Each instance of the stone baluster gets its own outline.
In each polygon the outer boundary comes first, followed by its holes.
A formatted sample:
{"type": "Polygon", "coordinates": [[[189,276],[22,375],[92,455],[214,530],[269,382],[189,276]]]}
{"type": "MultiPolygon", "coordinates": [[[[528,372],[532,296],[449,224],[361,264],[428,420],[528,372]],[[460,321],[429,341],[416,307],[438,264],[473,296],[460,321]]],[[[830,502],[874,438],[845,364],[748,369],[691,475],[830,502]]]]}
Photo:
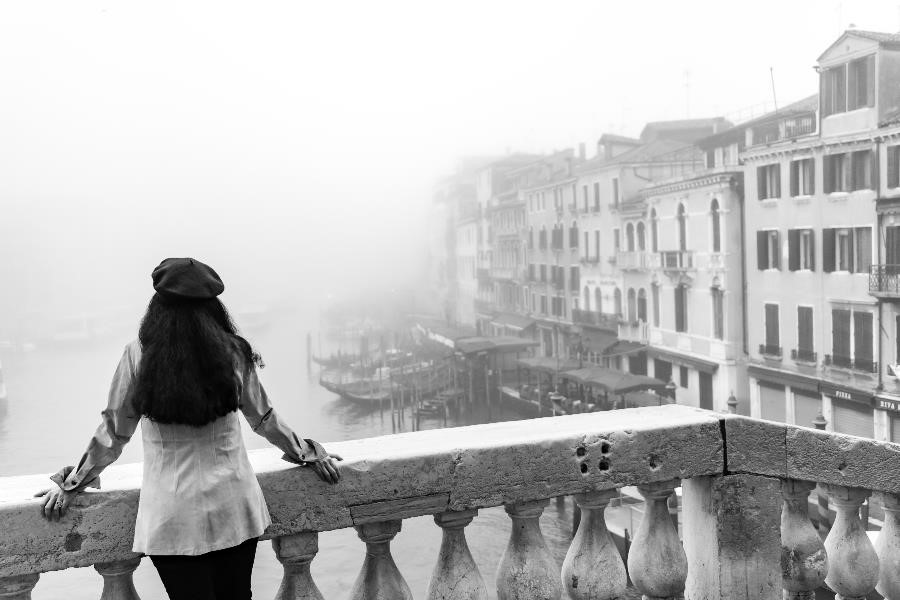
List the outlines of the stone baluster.
{"type": "Polygon", "coordinates": [[[39,574],[30,574],[0,578],[0,599],[5,600],[31,600],[31,592],[36,585],[39,579],[39,574]]]}
{"type": "Polygon", "coordinates": [[[509,542],[499,565],[496,580],[498,600],[560,600],[562,596],[559,571],[549,551],[540,529],[539,519],[549,500],[535,501],[506,505],[505,509],[512,521],[512,529],[509,542]]]}
{"type": "Polygon", "coordinates": [[[443,529],[442,540],[438,558],[426,596],[426,600],[487,600],[487,590],[483,579],[472,557],[465,536],[464,529],[477,514],[477,510],[467,510],[441,513],[434,515],[435,523],[443,529]]]}
{"type": "Polygon", "coordinates": [[[140,600],[133,583],[133,573],[141,563],[141,556],[132,559],[94,564],[94,568],[103,577],[104,581],[101,600],[140,600]]]}
{"type": "Polygon", "coordinates": [[[828,561],[824,545],[809,517],[808,496],[815,487],[814,483],[788,479],[781,482],[783,505],[781,519],[781,563],[785,600],[815,600],[815,590],[822,586],[828,571],[828,561]]]}
{"type": "Polygon", "coordinates": [[[355,526],[360,539],[366,543],[366,554],[362,568],[350,593],[350,600],[412,600],[412,595],[406,582],[396,566],[390,551],[390,542],[401,529],[402,523],[399,519],[355,526]]]}
{"type": "Polygon", "coordinates": [[[879,559],[859,517],[859,508],[862,503],[871,493],[867,490],[827,484],[822,485],[835,507],[836,514],[834,522],[824,544],[828,555],[829,568],[826,583],[835,592],[837,600],[864,600],[869,593],[875,589],[879,575],[879,559]]]}
{"type": "Polygon", "coordinates": [[[624,597],[627,584],[627,573],[620,554],[606,526],[604,512],[611,500],[617,496],[617,490],[602,491],[576,495],[575,500],[582,510],[582,517],[574,538],[568,550],[562,569],[562,583],[572,600],[612,600],[624,597]]]}
{"type": "Polygon", "coordinates": [[[880,574],[876,590],[883,596],[889,600],[900,600],[900,519],[898,515],[900,511],[900,497],[889,494],[880,494],[884,513],[884,523],[877,540],[875,547],[879,558],[880,574]]]}
{"type": "Polygon", "coordinates": [[[282,581],[276,594],[276,600],[324,600],[320,591],[312,579],[310,571],[310,564],[318,552],[318,533],[312,531],[272,538],[272,545],[278,560],[282,563],[284,571],[282,581]]]}
{"type": "Polygon", "coordinates": [[[668,498],[680,484],[680,479],[638,486],[639,491],[645,500],[645,512],[637,529],[628,558],[628,570],[634,586],[642,592],[644,600],[666,600],[683,598],[687,573],[687,558],[669,513],[667,502],[668,498]]]}

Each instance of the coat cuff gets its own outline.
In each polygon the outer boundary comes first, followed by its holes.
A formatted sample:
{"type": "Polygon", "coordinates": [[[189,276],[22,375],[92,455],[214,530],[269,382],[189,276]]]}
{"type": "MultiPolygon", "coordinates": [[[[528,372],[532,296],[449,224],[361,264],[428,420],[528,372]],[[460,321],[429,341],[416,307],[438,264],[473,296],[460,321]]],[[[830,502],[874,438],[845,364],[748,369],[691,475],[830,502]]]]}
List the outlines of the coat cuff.
{"type": "Polygon", "coordinates": [[[81,482],[75,480],[67,482],[66,480],[75,468],[74,466],[65,466],[57,472],[50,476],[50,479],[60,487],[64,491],[68,492],[83,489],[88,487],[100,489],[100,480],[99,476],[95,477],[87,483],[81,482]]]}
{"type": "Polygon", "coordinates": [[[283,454],[282,459],[289,462],[303,466],[312,463],[321,461],[329,456],[327,452],[322,445],[315,441],[307,438],[299,441],[295,434],[294,438],[296,443],[300,450],[299,458],[291,456],[287,453],[283,454]]]}

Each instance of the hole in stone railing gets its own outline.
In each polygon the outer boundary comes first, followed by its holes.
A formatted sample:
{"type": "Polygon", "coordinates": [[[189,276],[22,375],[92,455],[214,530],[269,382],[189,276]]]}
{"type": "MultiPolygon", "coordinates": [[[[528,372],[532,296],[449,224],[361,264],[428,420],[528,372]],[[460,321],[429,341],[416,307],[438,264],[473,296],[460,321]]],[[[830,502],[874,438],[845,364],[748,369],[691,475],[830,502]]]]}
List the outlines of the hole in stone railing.
{"type": "Polygon", "coordinates": [[[844,474],[844,470],[848,467],[847,463],[842,461],[838,466],[838,471],[842,474],[844,474]]]}
{"type": "Polygon", "coordinates": [[[655,471],[660,468],[660,460],[658,456],[652,453],[648,458],[650,468],[655,471]]]}
{"type": "Polygon", "coordinates": [[[610,450],[610,444],[605,441],[601,443],[601,453],[603,454],[607,454],[610,450]]]}
{"type": "Polygon", "coordinates": [[[74,552],[80,550],[82,546],[83,540],[82,536],[79,534],[74,532],[70,532],[66,537],[64,543],[64,547],[67,552],[74,552]]]}
{"type": "Polygon", "coordinates": [[[583,446],[579,446],[576,450],[576,455],[580,457],[582,457],[586,454],[586,450],[583,446]]]}
{"type": "Polygon", "coordinates": [[[581,473],[587,473],[588,469],[588,468],[587,464],[583,463],[580,465],[580,469],[581,473]]]}
{"type": "Polygon", "coordinates": [[[598,466],[599,470],[604,471],[605,471],[609,470],[610,466],[610,462],[609,461],[606,457],[603,457],[599,462],[598,466]]]}

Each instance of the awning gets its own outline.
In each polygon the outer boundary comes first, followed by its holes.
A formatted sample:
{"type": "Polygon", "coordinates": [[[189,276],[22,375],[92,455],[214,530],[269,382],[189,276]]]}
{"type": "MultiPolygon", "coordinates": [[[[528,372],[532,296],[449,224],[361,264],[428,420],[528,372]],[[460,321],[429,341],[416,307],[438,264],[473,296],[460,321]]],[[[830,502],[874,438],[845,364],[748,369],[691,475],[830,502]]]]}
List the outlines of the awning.
{"type": "Polygon", "coordinates": [[[474,336],[455,340],[455,349],[464,354],[469,354],[481,352],[518,352],[539,345],[536,341],[515,337],[486,337],[474,336]]]}
{"type": "Polygon", "coordinates": [[[663,350],[653,346],[646,348],[650,357],[666,360],[678,364],[692,367],[701,372],[712,374],[718,370],[719,364],[715,362],[684,354],[668,350],[663,350]]]}
{"type": "Polygon", "coordinates": [[[518,364],[526,368],[552,374],[579,369],[583,363],[574,359],[563,359],[555,357],[528,357],[519,359],[518,364]]]}
{"type": "Polygon", "coordinates": [[[646,344],[642,344],[637,342],[623,340],[619,340],[606,351],[606,356],[627,355],[634,354],[647,348],[646,344]]]}
{"type": "Polygon", "coordinates": [[[506,313],[502,313],[491,322],[491,324],[498,327],[506,327],[520,331],[524,330],[534,325],[535,321],[533,319],[519,315],[506,313]]]}
{"type": "Polygon", "coordinates": [[[633,391],[644,390],[650,390],[662,393],[666,392],[666,383],[651,377],[640,375],[636,375],[604,367],[595,366],[576,370],[565,373],[565,377],[586,385],[597,385],[611,393],[622,394],[633,391]]]}

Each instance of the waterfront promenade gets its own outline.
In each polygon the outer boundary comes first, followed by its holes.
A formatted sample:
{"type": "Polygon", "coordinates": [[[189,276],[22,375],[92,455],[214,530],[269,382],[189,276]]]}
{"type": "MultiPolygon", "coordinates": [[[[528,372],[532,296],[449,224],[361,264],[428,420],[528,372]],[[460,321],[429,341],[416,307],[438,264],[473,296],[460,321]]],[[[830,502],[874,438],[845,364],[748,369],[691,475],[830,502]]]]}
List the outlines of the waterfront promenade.
{"type": "MultiPolygon", "coordinates": [[[[330,564],[357,581],[350,598],[411,598],[389,551],[389,543],[406,519],[433,514],[444,539],[430,585],[429,598],[484,598],[486,588],[496,586],[499,598],[614,598],[623,592],[626,567],[605,530],[603,511],[620,487],[636,484],[648,502],[647,512],[636,532],[627,565],[632,582],[649,597],[728,598],[781,598],[783,584],[801,599],[825,581],[845,598],[861,598],[878,584],[886,598],[900,598],[896,565],[900,563],[900,542],[896,519],[900,446],[674,405],[399,434],[332,444],[346,459],[344,481],[331,488],[317,482],[311,472],[286,465],[271,450],[253,451],[252,458],[275,521],[269,531],[284,565],[284,589],[304,590],[293,597],[316,598],[306,565],[310,559],[329,564],[328,556],[316,556],[317,533],[354,527],[369,549],[364,565],[330,564]],[[461,536],[478,509],[504,505],[512,526],[509,545],[495,572],[477,572],[461,536]],[[576,493],[585,515],[560,572],[539,532],[536,521],[551,497],[576,493]],[[837,518],[823,545],[805,510],[815,481],[836,508],[837,518]],[[859,522],[858,505],[874,491],[887,510],[877,554],[859,522]],[[667,500],[679,484],[683,490],[683,545],[668,514],[667,500]]],[[[140,476],[137,466],[110,467],[103,491],[82,496],[67,525],[43,523],[30,496],[42,475],[0,479],[0,590],[20,589],[23,599],[45,571],[92,565],[106,578],[108,598],[130,598],[130,576],[139,559],[129,552],[140,476]]]]}

